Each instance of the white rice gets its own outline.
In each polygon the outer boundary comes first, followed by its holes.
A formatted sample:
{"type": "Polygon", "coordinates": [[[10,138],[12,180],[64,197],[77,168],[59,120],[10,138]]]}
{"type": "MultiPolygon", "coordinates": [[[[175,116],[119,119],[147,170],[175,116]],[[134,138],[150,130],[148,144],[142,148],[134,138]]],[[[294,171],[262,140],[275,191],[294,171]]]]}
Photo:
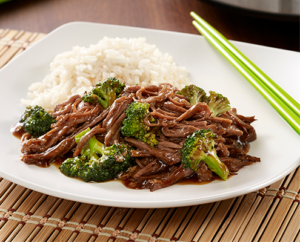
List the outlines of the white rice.
{"type": "Polygon", "coordinates": [[[110,38],[104,37],[98,44],[92,45],[88,48],[75,46],[72,51],[65,52],[57,55],[50,64],[50,68],[51,72],[40,82],[33,83],[29,88],[28,96],[29,100],[21,100],[24,105],[39,105],[43,107],[48,111],[53,109],[54,105],[63,101],[75,94],[83,95],[85,91],[89,92],[95,84],[109,77],[115,77],[121,81],[129,85],[140,85],[144,86],[150,84],[169,83],[180,88],[190,84],[186,68],[177,66],[173,60],[172,56],[166,53],[161,53],[159,49],[154,45],[147,44],[145,38],[132,38],[128,39],[122,38],[110,38]]]}

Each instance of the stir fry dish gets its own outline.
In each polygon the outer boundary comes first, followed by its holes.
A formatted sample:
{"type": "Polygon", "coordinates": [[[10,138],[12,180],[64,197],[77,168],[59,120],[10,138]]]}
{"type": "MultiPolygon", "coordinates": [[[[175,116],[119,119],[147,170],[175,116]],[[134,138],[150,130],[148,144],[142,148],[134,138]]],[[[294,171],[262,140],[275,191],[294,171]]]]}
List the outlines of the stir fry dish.
{"type": "Polygon", "coordinates": [[[238,114],[236,109],[231,107],[228,99],[221,94],[211,91],[207,93],[202,89],[194,85],[185,86],[182,90],[167,83],[158,85],[138,86],[130,86],[126,85],[115,78],[111,77],[97,84],[90,92],[83,95],[73,95],[67,100],[56,105],[53,111],[48,112],[39,106],[28,106],[18,123],[14,126],[13,133],[21,134],[21,160],[27,164],[33,164],[46,167],[57,160],[61,161],[59,169],[66,176],[80,179],[86,182],[102,182],[116,179],[126,181],[126,186],[135,189],[149,189],[153,191],[170,186],[180,181],[192,178],[201,184],[217,179],[226,180],[232,175],[236,175],[241,168],[260,161],[259,158],[249,155],[250,143],[256,139],[256,133],[251,123],[255,121],[255,117],[248,117],[238,114]]]}

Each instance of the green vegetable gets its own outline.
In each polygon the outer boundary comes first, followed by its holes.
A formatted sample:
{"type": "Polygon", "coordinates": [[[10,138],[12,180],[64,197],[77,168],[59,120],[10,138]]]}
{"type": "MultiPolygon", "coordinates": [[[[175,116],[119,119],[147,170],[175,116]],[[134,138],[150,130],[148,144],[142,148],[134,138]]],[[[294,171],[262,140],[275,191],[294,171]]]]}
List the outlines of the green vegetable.
{"type": "Polygon", "coordinates": [[[103,83],[99,82],[92,90],[92,91],[82,97],[82,100],[86,102],[93,103],[97,103],[97,102],[105,108],[105,109],[109,107],[115,101],[117,97],[125,87],[125,84],[120,82],[120,81],[113,77],[106,79],[103,83]]]}
{"type": "Polygon", "coordinates": [[[78,173],[80,169],[82,169],[85,163],[88,162],[88,157],[84,156],[77,157],[73,158],[69,158],[64,161],[63,163],[59,168],[64,175],[71,177],[78,177],[78,173]]]}
{"type": "Polygon", "coordinates": [[[210,170],[215,173],[224,180],[228,178],[229,171],[226,165],[222,162],[221,162],[216,153],[214,146],[214,139],[218,137],[212,133],[210,129],[206,130],[202,130],[196,131],[191,135],[187,137],[181,150],[181,162],[184,164],[185,168],[189,168],[196,171],[200,161],[204,161],[210,170]]]}
{"type": "MultiPolygon", "coordinates": [[[[123,144],[117,145],[115,144],[109,147],[106,147],[93,136],[88,142],[88,144],[82,149],[81,154],[77,157],[73,158],[69,158],[64,161],[60,167],[61,172],[67,176],[72,177],[76,177],[81,179],[86,182],[94,181],[95,182],[102,182],[113,179],[122,171],[126,171],[130,166],[134,165],[134,160],[130,154],[130,150],[129,146],[123,144]]],[[[83,135],[89,131],[88,129],[82,132],[75,137],[75,141],[78,143],[83,135]]]]}
{"type": "MultiPolygon", "coordinates": [[[[146,143],[153,147],[154,146],[158,144],[158,142],[156,138],[155,132],[148,127],[144,122],[144,120],[149,113],[149,110],[150,104],[146,103],[134,102],[130,104],[128,108],[125,112],[126,113],[126,117],[123,121],[121,130],[121,134],[124,136],[129,137],[134,137],[139,140],[141,140],[146,143]]],[[[149,121],[151,122],[155,122],[156,120],[151,116],[149,116],[149,121]]]]}
{"type": "Polygon", "coordinates": [[[34,137],[38,137],[48,132],[51,128],[51,124],[56,122],[56,120],[52,118],[52,116],[41,107],[37,105],[33,107],[29,106],[27,107],[19,122],[24,124],[23,125],[23,129],[34,137]]]}
{"type": "Polygon", "coordinates": [[[189,101],[191,105],[194,105],[199,102],[205,102],[206,98],[206,92],[201,88],[195,85],[188,85],[190,86],[186,86],[177,94],[180,94],[188,98],[188,102],[189,101]]]}
{"type": "Polygon", "coordinates": [[[183,96],[187,97],[191,105],[194,105],[199,102],[206,102],[212,112],[212,116],[217,116],[231,109],[229,100],[227,98],[220,94],[213,91],[209,91],[210,94],[207,98],[206,92],[201,88],[194,85],[188,85],[190,86],[186,86],[177,94],[185,95],[183,96]]]}
{"type": "Polygon", "coordinates": [[[229,100],[227,98],[220,94],[213,91],[209,91],[210,94],[206,100],[206,102],[212,112],[212,116],[217,116],[231,109],[229,100]]]}

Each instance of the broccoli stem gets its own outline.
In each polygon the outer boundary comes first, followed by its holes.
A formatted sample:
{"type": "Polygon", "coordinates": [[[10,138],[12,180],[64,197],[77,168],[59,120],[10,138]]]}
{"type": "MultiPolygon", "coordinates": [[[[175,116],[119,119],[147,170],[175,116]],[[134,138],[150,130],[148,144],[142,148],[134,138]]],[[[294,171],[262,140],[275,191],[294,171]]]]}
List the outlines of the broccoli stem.
{"type": "Polygon", "coordinates": [[[103,155],[104,155],[104,151],[105,147],[104,144],[100,143],[96,138],[94,135],[93,137],[89,139],[89,143],[90,151],[91,154],[97,153],[103,155]]]}
{"type": "Polygon", "coordinates": [[[87,129],[81,132],[75,136],[75,140],[76,144],[78,144],[80,140],[86,133],[90,131],[90,128],[87,128],[87,129]]]}
{"type": "Polygon", "coordinates": [[[216,157],[214,154],[208,154],[207,156],[203,158],[203,160],[211,171],[215,173],[224,180],[226,180],[229,174],[229,170],[226,165],[217,158],[216,157]]]}

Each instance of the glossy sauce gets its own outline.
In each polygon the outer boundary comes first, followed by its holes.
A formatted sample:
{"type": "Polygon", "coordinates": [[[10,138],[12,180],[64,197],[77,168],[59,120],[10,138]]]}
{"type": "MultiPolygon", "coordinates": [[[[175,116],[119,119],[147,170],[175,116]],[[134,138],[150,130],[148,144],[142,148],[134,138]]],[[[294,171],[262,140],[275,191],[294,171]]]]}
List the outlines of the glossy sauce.
{"type": "Polygon", "coordinates": [[[49,162],[50,161],[45,161],[41,160],[36,164],[34,164],[40,167],[45,168],[46,168],[50,166],[50,165],[54,165],[55,167],[59,169],[59,168],[64,161],[69,158],[73,157],[72,153],[71,152],[67,154],[62,157],[59,158],[53,161],[49,162]]]}
{"type": "Polygon", "coordinates": [[[21,139],[24,133],[25,135],[26,131],[23,128],[23,123],[17,123],[13,125],[12,126],[10,129],[10,131],[16,138],[21,139]]]}
{"type": "MultiPolygon", "coordinates": [[[[215,175],[214,176],[212,180],[199,182],[196,176],[193,176],[189,178],[183,179],[180,181],[175,184],[182,185],[204,185],[210,183],[215,180],[222,180],[221,178],[215,175]]],[[[40,160],[38,163],[34,164],[40,167],[45,168],[51,166],[49,165],[53,165],[58,169],[65,160],[72,157],[72,153],[69,153],[64,156],[57,159],[51,162],[40,160]]],[[[23,128],[23,124],[21,123],[16,123],[11,127],[10,131],[16,138],[21,139],[24,133],[26,133],[26,132],[23,128]]],[[[138,186],[134,187],[128,185],[132,182],[128,179],[122,180],[115,179],[110,181],[117,181],[121,182],[124,186],[130,189],[139,189],[139,190],[143,189],[147,189],[147,188],[141,184],[137,187],[138,186]]],[[[232,175],[229,175],[228,178],[229,179],[232,175]]]]}
{"type": "MultiPolygon", "coordinates": [[[[220,177],[214,174],[213,173],[213,178],[212,180],[199,182],[197,176],[195,175],[188,178],[183,179],[176,183],[178,185],[203,185],[208,184],[216,180],[224,181],[220,177]]],[[[129,185],[132,182],[128,179],[124,180],[116,180],[119,181],[126,187],[130,189],[138,190],[147,189],[147,187],[143,186],[143,184],[137,187],[133,187],[129,185]]],[[[230,178],[235,175],[234,174],[230,174],[227,179],[231,179],[230,178]]]]}
{"type": "MultiPolygon", "coordinates": [[[[213,175],[213,179],[208,181],[203,181],[199,182],[197,177],[195,175],[189,178],[185,179],[182,180],[177,183],[177,184],[182,185],[204,185],[212,182],[216,180],[223,181],[225,181],[218,176],[214,174],[213,175]]],[[[228,176],[227,180],[231,178],[234,174],[232,174],[228,175],[228,176]]]]}
{"type": "Polygon", "coordinates": [[[50,165],[54,165],[55,167],[59,169],[59,168],[64,161],[69,158],[72,158],[73,157],[73,153],[71,152],[68,153],[62,157],[59,158],[55,160],[50,162],[50,165]]]}
{"type": "MultiPolygon", "coordinates": [[[[207,181],[199,182],[197,178],[195,177],[192,177],[181,180],[175,184],[182,185],[202,185],[210,183],[216,179],[214,179],[207,181]]],[[[119,181],[126,187],[130,189],[137,190],[147,189],[147,187],[142,184],[139,184],[139,186],[130,186],[131,181],[128,179],[124,179],[126,180],[116,180],[119,181]]]]}
{"type": "MultiPolygon", "coordinates": [[[[183,179],[176,183],[178,185],[203,185],[208,184],[216,180],[224,181],[220,178],[220,177],[214,174],[213,173],[213,178],[212,180],[199,182],[197,177],[195,175],[188,178],[183,179]]],[[[148,189],[147,187],[142,184],[139,184],[139,186],[135,186],[135,187],[129,185],[132,181],[128,180],[130,179],[121,180],[117,179],[112,179],[114,180],[110,180],[103,182],[97,182],[100,183],[104,183],[112,181],[116,181],[121,183],[126,187],[129,189],[137,190],[148,189]]],[[[60,172],[59,168],[64,161],[68,158],[72,157],[72,154],[69,154],[65,156],[54,161],[50,163],[50,165],[54,165],[60,172]]],[[[231,178],[234,174],[230,174],[227,179],[231,178]]],[[[83,182],[81,179],[72,177],[74,178],[72,179],[77,179],[83,182]]],[[[49,165],[48,163],[47,166],[41,166],[44,167],[48,167],[49,165]]]]}

